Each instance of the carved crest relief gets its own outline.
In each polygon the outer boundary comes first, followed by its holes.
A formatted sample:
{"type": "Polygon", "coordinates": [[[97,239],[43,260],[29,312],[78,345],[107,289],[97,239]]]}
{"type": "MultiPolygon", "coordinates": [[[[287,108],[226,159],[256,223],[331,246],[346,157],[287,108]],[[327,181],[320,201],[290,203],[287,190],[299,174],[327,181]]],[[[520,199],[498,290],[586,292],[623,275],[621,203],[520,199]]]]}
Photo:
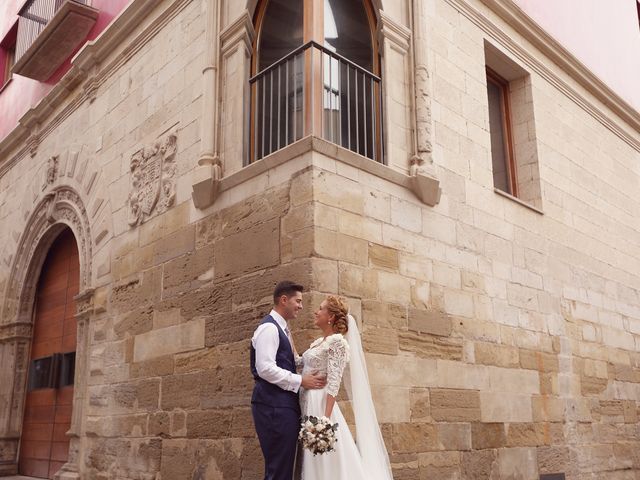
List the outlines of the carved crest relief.
{"type": "Polygon", "coordinates": [[[128,223],[132,226],[140,225],[150,218],[154,212],[161,213],[165,211],[175,203],[175,173],[176,169],[175,160],[177,138],[175,134],[170,134],[165,139],[157,141],[153,146],[141,149],[132,156],[130,165],[131,175],[131,189],[128,199],[128,223]]]}
{"type": "Polygon", "coordinates": [[[58,173],[58,156],[53,156],[48,159],[45,175],[44,181],[42,186],[42,190],[44,190],[49,186],[53,184],[58,173]]]}

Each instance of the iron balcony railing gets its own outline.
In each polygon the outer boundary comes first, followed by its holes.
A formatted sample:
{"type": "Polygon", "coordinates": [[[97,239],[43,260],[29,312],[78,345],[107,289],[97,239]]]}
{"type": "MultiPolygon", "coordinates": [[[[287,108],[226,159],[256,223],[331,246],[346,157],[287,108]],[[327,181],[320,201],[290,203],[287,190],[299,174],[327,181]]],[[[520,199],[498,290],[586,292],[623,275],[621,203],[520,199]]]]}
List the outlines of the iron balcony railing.
{"type": "Polygon", "coordinates": [[[382,162],[381,82],[379,77],[342,56],[315,42],[311,41],[294,50],[250,79],[251,94],[250,161],[258,160],[308,135],[315,135],[376,161],[382,162]]]}
{"type": "Polygon", "coordinates": [[[72,1],[86,6],[88,0],[27,0],[19,12],[19,19],[16,46],[15,62],[19,60],[34,42],[38,36],[66,1],[72,1]]]}

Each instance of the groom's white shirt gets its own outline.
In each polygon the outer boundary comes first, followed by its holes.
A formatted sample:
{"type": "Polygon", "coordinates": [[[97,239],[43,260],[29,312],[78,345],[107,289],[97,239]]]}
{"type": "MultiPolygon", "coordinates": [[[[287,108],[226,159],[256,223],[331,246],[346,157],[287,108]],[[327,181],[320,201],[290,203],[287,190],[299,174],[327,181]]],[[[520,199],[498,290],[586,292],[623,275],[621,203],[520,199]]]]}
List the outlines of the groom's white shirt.
{"type": "MultiPolygon", "coordinates": [[[[256,369],[260,377],[268,382],[276,385],[285,390],[290,391],[297,392],[300,388],[302,377],[287,370],[278,367],[276,363],[276,355],[279,345],[279,333],[277,327],[271,323],[264,323],[257,328],[252,338],[252,344],[256,352],[256,369]]],[[[282,330],[286,332],[287,324],[286,320],[279,314],[275,310],[271,310],[270,315],[278,324],[282,330]]]]}

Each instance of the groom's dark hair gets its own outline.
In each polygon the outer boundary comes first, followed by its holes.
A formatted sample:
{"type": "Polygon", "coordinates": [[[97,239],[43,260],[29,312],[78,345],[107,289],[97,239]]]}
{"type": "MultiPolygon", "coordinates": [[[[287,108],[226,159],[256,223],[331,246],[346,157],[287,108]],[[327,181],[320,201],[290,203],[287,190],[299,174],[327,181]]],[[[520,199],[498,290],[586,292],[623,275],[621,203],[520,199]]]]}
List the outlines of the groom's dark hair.
{"type": "Polygon", "coordinates": [[[294,282],[287,280],[278,283],[275,288],[273,296],[274,300],[274,304],[277,305],[279,302],[280,297],[284,295],[288,296],[292,296],[297,292],[303,292],[304,288],[303,286],[294,282]]]}

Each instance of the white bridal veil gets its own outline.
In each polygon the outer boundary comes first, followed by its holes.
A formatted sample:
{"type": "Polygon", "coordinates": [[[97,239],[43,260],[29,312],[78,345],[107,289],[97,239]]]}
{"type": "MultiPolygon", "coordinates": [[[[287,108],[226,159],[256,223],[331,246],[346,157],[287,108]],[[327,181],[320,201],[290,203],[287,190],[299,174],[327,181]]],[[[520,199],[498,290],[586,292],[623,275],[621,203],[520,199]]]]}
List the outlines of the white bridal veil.
{"type": "Polygon", "coordinates": [[[348,314],[348,331],[345,337],[350,347],[349,375],[345,375],[344,384],[352,404],[355,420],[357,446],[363,461],[363,465],[370,480],[392,480],[393,478],[388,455],[378,423],[374,407],[361,340],[357,325],[353,316],[348,314]]]}

